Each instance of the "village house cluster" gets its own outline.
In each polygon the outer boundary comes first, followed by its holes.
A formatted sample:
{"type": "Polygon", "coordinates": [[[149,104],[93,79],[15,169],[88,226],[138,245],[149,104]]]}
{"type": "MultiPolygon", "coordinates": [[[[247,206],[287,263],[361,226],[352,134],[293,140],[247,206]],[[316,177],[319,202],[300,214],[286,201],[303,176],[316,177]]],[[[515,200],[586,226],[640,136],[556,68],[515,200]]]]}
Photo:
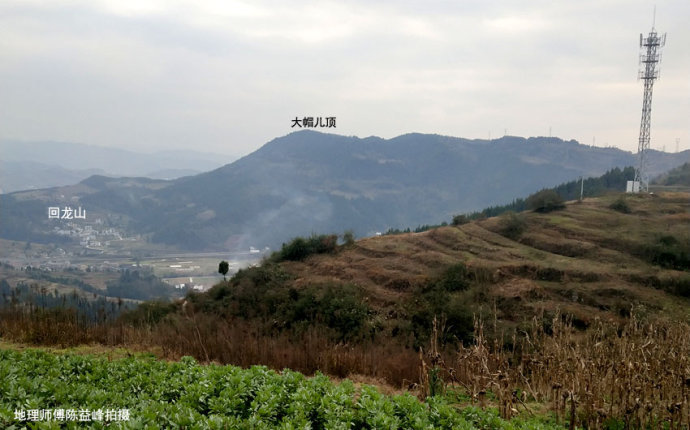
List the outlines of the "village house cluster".
{"type": "MultiPolygon", "coordinates": [[[[78,239],[81,246],[88,248],[102,248],[110,245],[110,241],[117,240],[125,240],[121,232],[114,228],[110,227],[98,229],[89,224],[84,225],[76,222],[69,222],[63,225],[54,227],[54,233],[60,235],[78,239]]],[[[102,221],[99,219],[95,221],[96,225],[102,224],[102,221]]]]}

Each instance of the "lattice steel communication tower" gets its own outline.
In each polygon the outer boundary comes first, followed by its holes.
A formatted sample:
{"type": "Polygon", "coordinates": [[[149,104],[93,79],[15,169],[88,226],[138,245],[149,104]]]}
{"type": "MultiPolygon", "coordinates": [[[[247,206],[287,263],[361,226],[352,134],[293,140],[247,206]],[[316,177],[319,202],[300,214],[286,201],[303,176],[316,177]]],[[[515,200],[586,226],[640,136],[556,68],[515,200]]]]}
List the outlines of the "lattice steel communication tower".
{"type": "Polygon", "coordinates": [[[644,80],[644,94],[638,147],[639,163],[635,176],[635,181],[639,183],[639,190],[648,192],[648,187],[649,179],[647,167],[647,152],[650,147],[650,135],[651,113],[653,84],[659,77],[659,72],[657,65],[661,59],[661,48],[665,45],[666,33],[661,36],[655,31],[654,24],[647,38],[640,34],[640,48],[642,51],[640,55],[640,62],[641,70],[638,71],[638,79],[644,80]]]}

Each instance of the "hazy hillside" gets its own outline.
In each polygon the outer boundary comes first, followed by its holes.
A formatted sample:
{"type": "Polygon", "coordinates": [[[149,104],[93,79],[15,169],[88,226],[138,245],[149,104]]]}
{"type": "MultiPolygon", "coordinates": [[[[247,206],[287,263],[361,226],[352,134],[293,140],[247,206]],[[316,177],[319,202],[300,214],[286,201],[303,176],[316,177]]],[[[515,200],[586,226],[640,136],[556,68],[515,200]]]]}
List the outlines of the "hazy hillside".
{"type": "Polygon", "coordinates": [[[0,193],[6,193],[22,190],[45,188],[75,184],[91,175],[98,174],[109,176],[131,176],[148,177],[156,179],[172,179],[196,174],[213,169],[234,160],[236,158],[195,151],[162,151],[155,153],[140,153],[114,148],[65,142],[32,142],[1,140],[0,145],[0,193]]]}
{"type": "MultiPolygon", "coordinates": [[[[359,236],[398,227],[449,220],[454,213],[482,209],[580,176],[599,176],[611,167],[635,164],[634,155],[618,150],[591,147],[549,138],[526,139],[509,137],[489,142],[420,134],[411,134],[388,140],[372,137],[363,139],[304,131],[273,140],[248,156],[214,171],[176,182],[156,195],[165,216],[153,239],[180,244],[174,233],[182,231],[208,245],[220,237],[245,246],[275,246],[293,236],[319,232],[341,232],[350,228],[359,236]]],[[[690,158],[689,151],[674,159],[655,152],[650,163],[661,173],[690,158]]]]}
{"type": "MultiPolygon", "coordinates": [[[[392,228],[447,221],[456,213],[482,209],[488,206],[509,202],[514,198],[585,175],[599,175],[611,168],[636,164],[634,155],[617,149],[592,147],[553,138],[530,138],[506,137],[492,141],[460,139],[435,135],[411,134],[387,140],[374,137],[364,139],[302,131],[275,139],[248,156],[210,172],[167,182],[92,178],[75,187],[30,193],[3,195],[1,237],[20,239],[30,230],[37,231],[50,225],[44,212],[46,206],[78,203],[98,216],[124,220],[132,231],[150,235],[150,240],[191,249],[219,249],[276,246],[292,237],[317,232],[342,232],[351,228],[358,237],[392,228]]],[[[690,150],[680,154],[650,153],[650,165],[654,175],[690,160],[690,150]]]]}
{"type": "Polygon", "coordinates": [[[97,174],[107,174],[103,169],[92,169],[70,170],[59,166],[29,161],[8,161],[0,160],[0,194],[23,190],[34,189],[38,189],[75,184],[88,177],[97,174]]]}
{"type": "Polygon", "coordinates": [[[690,187],[690,163],[686,163],[667,172],[654,180],[654,184],[665,186],[681,186],[690,187]]]}

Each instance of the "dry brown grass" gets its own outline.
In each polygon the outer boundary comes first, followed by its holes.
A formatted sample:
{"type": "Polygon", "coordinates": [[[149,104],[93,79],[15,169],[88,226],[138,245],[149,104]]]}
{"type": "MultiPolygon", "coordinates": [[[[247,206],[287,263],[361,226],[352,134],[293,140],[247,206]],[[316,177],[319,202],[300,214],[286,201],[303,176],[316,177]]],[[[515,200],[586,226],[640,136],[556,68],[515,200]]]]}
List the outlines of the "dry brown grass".
{"type": "Polygon", "coordinates": [[[120,322],[94,323],[79,317],[73,312],[50,313],[37,309],[16,308],[0,310],[0,335],[3,340],[33,345],[54,346],[64,348],[82,345],[95,345],[116,346],[134,350],[154,351],[160,358],[176,360],[188,354],[203,362],[214,362],[248,367],[257,364],[263,364],[278,370],[288,368],[310,375],[318,370],[330,375],[342,378],[357,374],[384,381],[388,384],[398,387],[408,386],[417,380],[417,352],[397,343],[368,342],[349,344],[335,342],[317,328],[309,328],[302,333],[265,334],[261,325],[241,319],[223,320],[211,315],[188,312],[184,315],[175,315],[158,324],[137,326],[120,322]]]}
{"type": "MultiPolygon", "coordinates": [[[[576,204],[571,203],[563,210],[546,214],[524,213],[527,227],[525,233],[516,241],[499,235],[500,218],[492,218],[459,226],[448,226],[424,232],[364,239],[334,256],[318,256],[285,267],[296,277],[295,286],[312,285],[326,280],[352,283],[363,288],[372,304],[386,312],[402,300],[409,299],[415,287],[435,278],[442,269],[461,261],[471,269],[482,272],[482,292],[489,302],[507,297],[520,297],[522,309],[547,308],[573,309],[579,318],[589,315],[618,314],[620,306],[628,307],[633,304],[644,304],[652,312],[660,315],[669,314],[681,319],[690,320],[684,307],[690,304],[687,299],[674,297],[659,291],[646,281],[650,277],[665,279],[679,276],[676,271],[653,265],[639,256],[639,250],[664,235],[672,235],[681,241],[690,239],[690,195],[686,193],[664,193],[656,196],[624,196],[632,212],[624,215],[608,207],[619,195],[588,199],[576,204]],[[624,292],[619,297],[602,297],[593,290],[612,285],[624,292]],[[522,295],[525,280],[534,285],[522,295]]],[[[522,318],[530,316],[512,311],[508,314],[522,318]]]]}
{"type": "MultiPolygon", "coordinates": [[[[680,322],[641,322],[633,309],[631,318],[624,325],[598,320],[592,329],[584,333],[577,331],[568,320],[558,314],[552,319],[548,334],[539,319],[535,318],[528,331],[512,333],[512,348],[508,349],[501,343],[486,337],[484,324],[476,321],[474,345],[461,346],[454,360],[443,360],[432,342],[431,352],[422,357],[421,369],[424,376],[433,368],[443,371],[443,379],[450,385],[463,390],[470,395],[474,403],[485,407],[488,391],[496,396],[501,416],[507,419],[521,411],[531,411],[527,404],[533,402],[549,405],[559,421],[587,428],[602,428],[605,422],[615,420],[629,428],[663,428],[678,429],[690,427],[690,326],[680,322]]],[[[422,393],[429,394],[430,378],[422,376],[422,393]]]]}

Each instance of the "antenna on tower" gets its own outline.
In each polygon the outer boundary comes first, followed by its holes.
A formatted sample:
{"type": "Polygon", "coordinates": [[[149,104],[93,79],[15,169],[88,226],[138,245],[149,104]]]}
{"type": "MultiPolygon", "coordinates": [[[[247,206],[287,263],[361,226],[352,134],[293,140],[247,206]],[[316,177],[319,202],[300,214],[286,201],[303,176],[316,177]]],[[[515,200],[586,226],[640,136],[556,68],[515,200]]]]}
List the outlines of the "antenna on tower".
{"type": "Polygon", "coordinates": [[[640,62],[641,70],[638,71],[638,80],[644,80],[644,92],[638,149],[639,163],[635,173],[635,181],[637,184],[632,185],[633,189],[648,192],[649,188],[648,163],[647,156],[650,146],[651,111],[653,84],[659,77],[659,72],[657,66],[661,59],[660,54],[661,48],[665,45],[666,37],[666,33],[662,36],[657,33],[654,27],[655,23],[656,8],[655,6],[654,10],[653,27],[646,38],[640,33],[640,47],[642,51],[640,55],[640,62]]]}

